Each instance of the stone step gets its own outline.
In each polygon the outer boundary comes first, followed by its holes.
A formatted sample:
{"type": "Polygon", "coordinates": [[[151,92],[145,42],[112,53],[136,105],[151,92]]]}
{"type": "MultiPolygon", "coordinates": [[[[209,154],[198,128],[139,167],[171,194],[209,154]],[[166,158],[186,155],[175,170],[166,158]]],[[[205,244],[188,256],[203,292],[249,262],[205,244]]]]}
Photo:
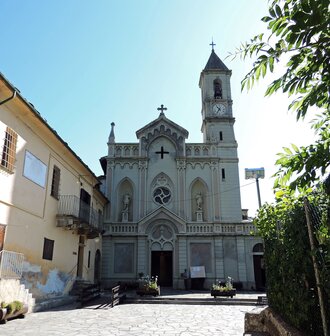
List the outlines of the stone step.
{"type": "Polygon", "coordinates": [[[197,305],[242,305],[246,306],[257,305],[257,300],[251,299],[236,299],[216,298],[218,299],[210,298],[177,298],[155,297],[143,297],[139,298],[135,297],[126,297],[123,303],[128,304],[132,303],[137,304],[174,304],[197,305]]]}
{"type": "Polygon", "coordinates": [[[76,303],[77,299],[77,297],[73,296],[65,295],[63,296],[55,297],[43,300],[38,301],[35,303],[34,310],[32,311],[36,312],[48,310],[54,308],[71,304],[76,303]]]}

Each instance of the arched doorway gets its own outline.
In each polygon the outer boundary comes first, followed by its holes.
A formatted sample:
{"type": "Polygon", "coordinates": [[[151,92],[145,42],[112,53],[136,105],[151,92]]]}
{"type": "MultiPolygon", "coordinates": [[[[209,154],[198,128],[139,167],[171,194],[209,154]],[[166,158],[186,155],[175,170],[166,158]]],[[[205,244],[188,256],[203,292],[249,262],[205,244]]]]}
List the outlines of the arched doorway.
{"type": "Polygon", "coordinates": [[[100,283],[101,277],[101,254],[99,249],[98,249],[95,254],[94,267],[94,283],[96,284],[100,283]]]}
{"type": "Polygon", "coordinates": [[[158,276],[158,285],[165,287],[173,287],[173,237],[174,235],[172,229],[166,225],[162,224],[155,227],[152,231],[150,236],[151,252],[151,276],[158,276]]]}
{"type": "Polygon", "coordinates": [[[266,282],[265,270],[264,257],[264,250],[262,242],[257,244],[253,246],[253,254],[254,272],[255,278],[256,290],[260,291],[264,291],[265,290],[266,282]]]}

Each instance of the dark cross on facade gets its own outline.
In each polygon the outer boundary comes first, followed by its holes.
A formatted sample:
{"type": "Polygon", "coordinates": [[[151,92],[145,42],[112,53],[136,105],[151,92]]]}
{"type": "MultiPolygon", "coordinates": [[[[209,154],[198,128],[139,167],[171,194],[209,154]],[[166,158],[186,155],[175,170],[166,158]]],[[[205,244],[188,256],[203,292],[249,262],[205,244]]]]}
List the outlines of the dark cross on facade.
{"type": "Polygon", "coordinates": [[[169,154],[169,152],[168,151],[164,151],[163,145],[162,147],[161,145],[161,150],[154,153],[159,154],[161,154],[161,159],[165,158],[164,157],[164,154],[169,154]]]}
{"type": "Polygon", "coordinates": [[[158,109],[157,107],[157,110],[162,112],[160,113],[163,114],[165,113],[163,111],[165,110],[166,112],[167,108],[165,107],[164,106],[162,103],[161,105],[158,109]]]}
{"type": "Polygon", "coordinates": [[[213,42],[213,38],[212,40],[212,43],[210,44],[212,47],[212,52],[214,50],[214,46],[217,45],[213,42]]]}

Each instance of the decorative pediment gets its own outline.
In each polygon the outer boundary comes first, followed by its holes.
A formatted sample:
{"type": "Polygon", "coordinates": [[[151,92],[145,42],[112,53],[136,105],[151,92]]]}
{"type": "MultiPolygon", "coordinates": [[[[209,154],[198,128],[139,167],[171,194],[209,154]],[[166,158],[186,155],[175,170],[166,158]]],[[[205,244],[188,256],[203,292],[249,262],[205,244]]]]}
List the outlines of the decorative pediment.
{"type": "Polygon", "coordinates": [[[171,227],[175,233],[186,233],[186,227],[185,220],[174,213],[168,209],[162,206],[153,211],[143,218],[138,222],[138,234],[147,234],[153,227],[158,225],[161,223],[165,224],[171,227]]]}
{"type": "Polygon", "coordinates": [[[166,117],[162,111],[159,116],[159,117],[142,128],[136,132],[137,137],[140,141],[143,156],[147,153],[149,146],[157,137],[164,136],[171,140],[175,145],[179,156],[184,156],[185,139],[187,139],[189,134],[187,130],[180,126],[175,123],[166,117]]]}

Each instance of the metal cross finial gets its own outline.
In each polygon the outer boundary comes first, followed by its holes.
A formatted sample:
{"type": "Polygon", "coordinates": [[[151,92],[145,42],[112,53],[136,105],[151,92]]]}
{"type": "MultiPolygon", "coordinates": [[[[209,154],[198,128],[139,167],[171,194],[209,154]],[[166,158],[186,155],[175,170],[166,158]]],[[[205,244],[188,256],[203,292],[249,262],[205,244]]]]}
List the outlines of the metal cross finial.
{"type": "Polygon", "coordinates": [[[164,112],[163,113],[164,109],[166,112],[167,108],[165,107],[164,106],[162,103],[161,106],[158,108],[157,109],[159,112],[160,110],[162,115],[164,112]]]}
{"type": "Polygon", "coordinates": [[[212,39],[212,43],[210,44],[212,47],[212,52],[214,49],[215,44],[216,45],[213,41],[213,37],[212,39]]]}

